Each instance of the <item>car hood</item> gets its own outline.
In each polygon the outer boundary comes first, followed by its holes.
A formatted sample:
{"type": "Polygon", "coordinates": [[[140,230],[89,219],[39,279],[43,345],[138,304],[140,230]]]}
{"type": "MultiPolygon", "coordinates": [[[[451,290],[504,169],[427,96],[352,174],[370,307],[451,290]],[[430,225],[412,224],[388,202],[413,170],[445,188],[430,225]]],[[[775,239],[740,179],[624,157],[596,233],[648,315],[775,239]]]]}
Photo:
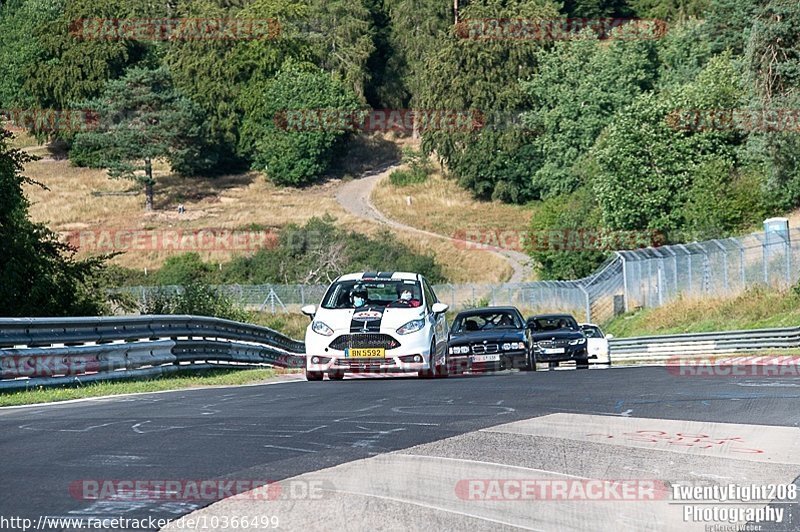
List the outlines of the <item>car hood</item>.
{"type": "Polygon", "coordinates": [[[557,330],[557,331],[532,332],[532,337],[533,341],[551,340],[552,339],[560,340],[567,339],[571,340],[585,337],[582,332],[574,331],[557,330]]]}
{"type": "Polygon", "coordinates": [[[471,343],[487,341],[498,342],[508,342],[521,341],[525,339],[524,331],[518,330],[510,329],[507,330],[472,331],[452,334],[450,338],[451,343],[455,344],[460,343],[471,343]]]}
{"type": "Polygon", "coordinates": [[[326,309],[320,308],[314,316],[314,321],[321,321],[334,330],[336,334],[363,332],[377,332],[394,333],[399,327],[413,320],[425,318],[425,307],[409,308],[387,308],[379,306],[368,306],[360,309],[326,309]]]}

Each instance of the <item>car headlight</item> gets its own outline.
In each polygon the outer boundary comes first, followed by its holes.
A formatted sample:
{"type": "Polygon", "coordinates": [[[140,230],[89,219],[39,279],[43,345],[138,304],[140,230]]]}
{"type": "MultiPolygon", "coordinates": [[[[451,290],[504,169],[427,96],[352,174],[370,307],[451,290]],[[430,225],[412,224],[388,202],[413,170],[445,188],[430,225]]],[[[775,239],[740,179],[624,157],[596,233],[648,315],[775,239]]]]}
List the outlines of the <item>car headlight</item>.
{"type": "Polygon", "coordinates": [[[580,338],[578,339],[572,340],[568,343],[571,345],[581,345],[586,343],[586,339],[584,338],[580,338]]]}
{"type": "Polygon", "coordinates": [[[311,327],[313,331],[321,335],[327,336],[331,336],[333,334],[333,330],[328,326],[324,323],[320,321],[313,321],[311,327]]]}
{"type": "MultiPolygon", "coordinates": [[[[461,354],[465,354],[469,353],[470,349],[468,346],[461,346],[460,349],[461,350],[456,352],[459,352],[461,354]]],[[[457,350],[460,348],[456,348],[457,350]]]]}
{"type": "Polygon", "coordinates": [[[395,331],[399,334],[403,335],[411,333],[416,332],[424,328],[425,324],[425,319],[418,319],[409,322],[403,325],[395,331]]]}
{"type": "Polygon", "coordinates": [[[508,343],[504,343],[503,345],[502,343],[502,349],[506,351],[512,349],[512,344],[508,343]]]}

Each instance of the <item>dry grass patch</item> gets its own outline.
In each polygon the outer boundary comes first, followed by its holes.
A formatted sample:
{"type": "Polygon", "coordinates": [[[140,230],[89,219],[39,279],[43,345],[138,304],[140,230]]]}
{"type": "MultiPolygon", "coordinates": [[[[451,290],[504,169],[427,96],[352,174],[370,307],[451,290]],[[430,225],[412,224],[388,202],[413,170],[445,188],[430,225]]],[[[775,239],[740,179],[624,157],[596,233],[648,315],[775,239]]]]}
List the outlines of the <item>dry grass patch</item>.
{"type": "Polygon", "coordinates": [[[384,179],[374,190],[372,200],[376,207],[390,218],[415,227],[451,237],[459,235],[463,238],[466,230],[528,230],[532,213],[527,207],[494,202],[486,202],[475,200],[469,192],[459,187],[455,181],[443,177],[440,173],[436,173],[423,183],[399,187],[391,184],[388,179],[384,179]],[[412,205],[407,204],[410,196],[412,205]]]}
{"type": "Polygon", "coordinates": [[[761,288],[753,288],[735,297],[729,298],[682,298],[656,309],[647,309],[615,319],[607,325],[607,331],[621,337],[654,334],[672,334],[796,326],[800,321],[800,297],[792,291],[761,288]]]}
{"type": "MultiPolygon", "coordinates": [[[[342,226],[359,227],[357,220],[338,205],[333,191],[336,181],[304,189],[281,188],[270,183],[256,172],[212,178],[183,178],[167,174],[163,166],[157,164],[156,210],[150,213],[144,211],[144,196],[138,185],[132,181],[108,179],[106,171],[73,167],[66,161],[45,160],[28,163],[25,174],[46,185],[50,190],[26,185],[25,192],[32,202],[31,215],[34,220],[45,223],[55,231],[93,231],[181,229],[185,230],[211,228],[240,229],[255,227],[266,231],[278,229],[290,223],[302,224],[312,217],[330,213],[342,226]],[[186,210],[184,214],[177,213],[178,204],[183,204],[186,210]]],[[[133,268],[156,268],[169,256],[185,250],[159,250],[151,251],[133,250],[113,259],[114,263],[133,268]]],[[[207,260],[228,261],[235,252],[223,250],[200,253],[207,260]]]]}
{"type": "MultiPolygon", "coordinates": [[[[218,228],[233,229],[257,228],[266,231],[276,231],[290,223],[301,225],[314,216],[332,215],[340,227],[373,236],[385,228],[377,223],[365,221],[345,211],[336,201],[336,192],[341,180],[330,180],[322,184],[302,189],[277,187],[255,172],[211,178],[184,178],[170,174],[164,164],[154,165],[157,178],[155,204],[156,210],[151,213],[144,212],[144,196],[140,186],[130,180],[111,180],[103,170],[72,167],[67,160],[44,160],[28,163],[25,174],[47,186],[50,191],[33,186],[25,186],[25,193],[32,202],[31,217],[58,232],[81,231],[162,230],[218,228]],[[183,204],[187,212],[178,215],[177,206],[183,204]]],[[[487,252],[463,249],[445,240],[392,230],[399,240],[417,252],[432,253],[452,282],[495,282],[509,277],[511,269],[503,258],[487,252]]],[[[171,255],[185,251],[171,250],[132,250],[114,258],[113,263],[136,269],[156,269],[171,255]]],[[[224,262],[243,252],[221,251],[201,251],[204,260],[224,262]]]]}

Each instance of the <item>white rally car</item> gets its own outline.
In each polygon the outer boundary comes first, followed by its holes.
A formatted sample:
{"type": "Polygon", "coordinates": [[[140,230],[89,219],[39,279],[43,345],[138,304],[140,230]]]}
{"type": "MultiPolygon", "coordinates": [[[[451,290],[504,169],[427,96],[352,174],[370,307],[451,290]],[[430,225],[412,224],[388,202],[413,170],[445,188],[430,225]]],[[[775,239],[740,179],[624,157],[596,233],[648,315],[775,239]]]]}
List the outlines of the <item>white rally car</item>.
{"type": "Polygon", "coordinates": [[[346,373],[378,373],[417,372],[420,377],[445,377],[449,374],[447,349],[448,331],[445,315],[448,306],[438,302],[434,292],[425,278],[416,273],[394,272],[364,272],[344,275],[336,279],[327,290],[319,307],[312,305],[304,306],[301,311],[312,318],[305,335],[307,381],[322,380],[326,372],[330,379],[342,379],[346,373]]]}
{"type": "Polygon", "coordinates": [[[587,339],[587,347],[589,358],[594,359],[594,363],[611,365],[609,342],[614,336],[610,334],[605,335],[598,325],[586,323],[584,323],[579,325],[587,339]]]}

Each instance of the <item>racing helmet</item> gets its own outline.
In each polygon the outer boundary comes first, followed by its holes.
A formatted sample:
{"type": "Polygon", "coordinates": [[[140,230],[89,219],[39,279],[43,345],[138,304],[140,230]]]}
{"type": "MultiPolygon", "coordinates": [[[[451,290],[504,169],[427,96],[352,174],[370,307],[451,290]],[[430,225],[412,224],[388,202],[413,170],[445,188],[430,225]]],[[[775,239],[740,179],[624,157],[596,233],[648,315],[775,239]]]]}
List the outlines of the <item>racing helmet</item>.
{"type": "Polygon", "coordinates": [[[402,300],[409,301],[414,298],[414,292],[411,286],[403,284],[398,284],[396,290],[397,295],[398,299],[402,300]],[[407,293],[408,295],[405,297],[402,296],[407,293]]]}
{"type": "Polygon", "coordinates": [[[366,287],[362,284],[358,284],[353,287],[350,293],[350,300],[353,305],[357,307],[363,306],[366,302],[368,297],[368,291],[366,287]]]}

